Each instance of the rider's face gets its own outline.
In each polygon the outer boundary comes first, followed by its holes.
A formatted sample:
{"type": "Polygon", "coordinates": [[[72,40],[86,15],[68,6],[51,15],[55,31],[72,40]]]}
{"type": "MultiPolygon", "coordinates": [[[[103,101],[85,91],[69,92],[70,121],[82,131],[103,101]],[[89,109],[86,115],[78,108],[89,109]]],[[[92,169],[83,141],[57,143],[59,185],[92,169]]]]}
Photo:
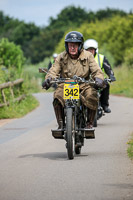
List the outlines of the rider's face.
{"type": "Polygon", "coordinates": [[[68,46],[69,54],[73,56],[78,55],[78,50],[79,44],[77,43],[70,43],[72,42],[68,43],[68,46]]]}
{"type": "Polygon", "coordinates": [[[94,57],[96,50],[93,48],[88,48],[87,51],[91,52],[93,55],[94,57]]]}

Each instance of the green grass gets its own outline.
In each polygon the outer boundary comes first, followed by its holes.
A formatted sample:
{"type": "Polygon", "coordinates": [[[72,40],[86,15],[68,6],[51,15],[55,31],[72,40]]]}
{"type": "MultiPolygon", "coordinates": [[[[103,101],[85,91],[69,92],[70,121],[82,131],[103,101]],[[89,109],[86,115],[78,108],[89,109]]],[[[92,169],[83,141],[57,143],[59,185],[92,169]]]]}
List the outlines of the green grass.
{"type": "Polygon", "coordinates": [[[111,94],[119,95],[122,96],[129,97],[133,98],[133,69],[128,69],[127,67],[124,66],[120,67],[114,68],[115,78],[116,76],[116,83],[115,81],[112,85],[111,83],[111,91],[110,89],[111,94]]]}
{"type": "Polygon", "coordinates": [[[133,132],[130,140],[129,140],[127,144],[128,144],[128,147],[127,152],[129,157],[133,160],[133,132]]]}
{"type": "Polygon", "coordinates": [[[27,95],[29,96],[26,96],[26,98],[20,102],[11,103],[10,106],[7,106],[0,108],[0,119],[18,118],[23,116],[25,115],[34,109],[39,105],[39,103],[36,99],[36,98],[31,95],[27,95]]]}
{"type": "MultiPolygon", "coordinates": [[[[22,94],[27,94],[26,98],[20,102],[17,102],[13,103],[11,97],[11,101],[10,98],[10,92],[9,88],[8,88],[4,90],[6,98],[9,102],[10,101],[10,104],[11,105],[0,108],[0,119],[6,119],[17,118],[21,117],[25,115],[34,109],[39,105],[39,103],[36,99],[36,98],[29,94],[41,92],[46,92],[46,90],[43,90],[42,87],[42,81],[44,80],[45,74],[40,74],[38,69],[39,67],[43,67],[48,65],[48,60],[47,58],[47,63],[45,62],[40,63],[37,65],[32,65],[28,64],[24,66],[22,73],[22,77],[24,80],[24,81],[21,88],[19,88],[19,92],[22,94]]],[[[20,96],[20,95],[16,94],[17,89],[14,86],[14,91],[15,97],[20,96]]],[[[0,93],[0,101],[2,104],[3,100],[2,95],[0,93]]],[[[50,89],[49,88],[48,92],[52,92],[54,90],[50,89]]],[[[5,82],[4,79],[2,83],[5,82]]]]}

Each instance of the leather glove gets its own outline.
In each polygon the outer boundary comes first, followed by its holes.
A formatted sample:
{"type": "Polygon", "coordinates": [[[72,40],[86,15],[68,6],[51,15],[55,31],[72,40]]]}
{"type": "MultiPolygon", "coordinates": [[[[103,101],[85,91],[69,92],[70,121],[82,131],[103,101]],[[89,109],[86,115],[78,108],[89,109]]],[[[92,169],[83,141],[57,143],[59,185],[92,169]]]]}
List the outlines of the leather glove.
{"type": "Polygon", "coordinates": [[[95,89],[103,88],[104,86],[104,81],[101,79],[97,77],[95,79],[95,89]]]}
{"type": "Polygon", "coordinates": [[[47,79],[42,83],[42,87],[47,90],[50,88],[51,84],[52,83],[50,83],[52,79],[50,78],[47,79]]]}
{"type": "Polygon", "coordinates": [[[112,82],[117,80],[116,79],[114,76],[115,75],[110,75],[110,78],[112,82]]]}

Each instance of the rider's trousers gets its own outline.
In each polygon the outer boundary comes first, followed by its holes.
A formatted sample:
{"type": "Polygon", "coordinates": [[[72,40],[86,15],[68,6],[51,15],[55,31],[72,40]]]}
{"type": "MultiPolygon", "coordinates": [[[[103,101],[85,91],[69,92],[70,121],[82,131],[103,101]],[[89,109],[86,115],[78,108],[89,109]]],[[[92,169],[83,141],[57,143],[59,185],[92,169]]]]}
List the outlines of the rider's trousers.
{"type": "Polygon", "coordinates": [[[101,91],[101,95],[100,100],[102,108],[103,107],[107,106],[108,108],[109,104],[109,93],[110,85],[109,84],[105,87],[107,88],[105,88],[101,91]]]}
{"type": "MultiPolygon", "coordinates": [[[[79,86],[80,90],[80,93],[81,99],[84,105],[92,110],[96,110],[98,105],[98,98],[96,88],[95,90],[92,86],[84,84],[80,84],[79,86]]],[[[58,99],[62,106],[64,107],[65,103],[64,99],[63,98],[63,90],[64,84],[60,84],[56,90],[55,89],[54,95],[54,99],[58,99]]]]}
{"type": "Polygon", "coordinates": [[[62,129],[64,125],[64,110],[60,102],[56,99],[54,99],[53,104],[54,109],[57,121],[58,125],[58,129],[62,129]]]}

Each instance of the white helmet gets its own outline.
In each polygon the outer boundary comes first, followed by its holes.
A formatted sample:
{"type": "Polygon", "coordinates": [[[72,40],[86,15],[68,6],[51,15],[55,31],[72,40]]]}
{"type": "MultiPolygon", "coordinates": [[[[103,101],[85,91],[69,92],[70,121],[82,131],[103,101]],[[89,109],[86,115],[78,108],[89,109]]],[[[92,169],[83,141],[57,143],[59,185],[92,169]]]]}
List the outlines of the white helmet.
{"type": "Polygon", "coordinates": [[[59,55],[56,53],[55,53],[53,54],[53,58],[55,58],[59,55]]]}
{"type": "Polygon", "coordinates": [[[84,49],[87,50],[87,49],[92,47],[93,48],[97,50],[98,50],[98,42],[96,40],[92,39],[89,39],[85,41],[84,44],[84,49]]]}

